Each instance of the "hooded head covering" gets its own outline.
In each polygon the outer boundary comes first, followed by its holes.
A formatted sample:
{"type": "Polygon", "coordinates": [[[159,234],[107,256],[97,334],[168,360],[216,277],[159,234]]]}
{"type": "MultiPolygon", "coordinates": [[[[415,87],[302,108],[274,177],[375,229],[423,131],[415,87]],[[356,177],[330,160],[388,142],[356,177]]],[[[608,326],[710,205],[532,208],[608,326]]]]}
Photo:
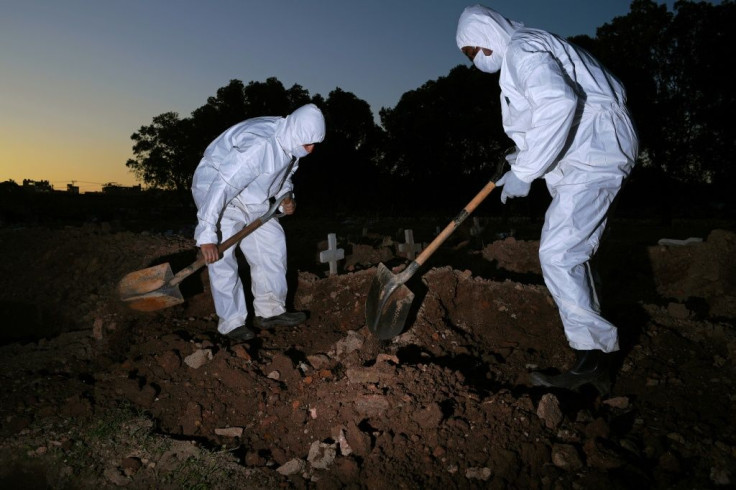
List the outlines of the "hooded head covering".
{"type": "Polygon", "coordinates": [[[325,122],[324,117],[320,109],[316,105],[309,103],[297,109],[285,118],[285,123],[276,136],[283,149],[293,156],[301,157],[306,155],[303,145],[322,142],[325,136],[325,122]]]}
{"type": "MultiPolygon", "coordinates": [[[[456,35],[457,46],[461,49],[465,46],[486,48],[492,50],[497,59],[502,60],[505,55],[511,35],[518,29],[524,27],[522,23],[509,20],[490,8],[480,5],[475,5],[466,8],[462,13],[459,20],[456,35]]],[[[500,68],[500,60],[497,66],[500,68]]]]}

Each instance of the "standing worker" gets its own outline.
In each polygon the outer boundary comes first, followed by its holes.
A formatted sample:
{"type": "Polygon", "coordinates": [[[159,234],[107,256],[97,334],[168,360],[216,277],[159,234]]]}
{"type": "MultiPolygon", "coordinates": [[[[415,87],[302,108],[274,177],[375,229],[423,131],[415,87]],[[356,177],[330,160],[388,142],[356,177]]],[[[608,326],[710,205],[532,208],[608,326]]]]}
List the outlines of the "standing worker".
{"type": "Polygon", "coordinates": [[[545,282],[558,307],[568,343],[576,354],[576,362],[569,371],[554,376],[534,371],[531,376],[532,385],[576,389],[589,382],[603,394],[610,388],[610,354],[619,349],[617,328],[601,316],[590,263],[597,250],[606,225],[610,207],[635,163],[638,151],[638,137],[625,105],[625,90],[621,83],[587,52],[553,34],[509,20],[490,8],[476,5],[465,9],[459,19],[456,37],[457,45],[479,70],[489,73],[499,72],[503,126],[506,133],[516,144],[516,152],[506,157],[512,167],[496,184],[503,187],[501,201],[505,204],[507,199],[527,196],[533,179],[544,178],[552,199],[546,214],[541,236],[539,255],[545,282]]]}
{"type": "MultiPolygon", "coordinates": [[[[269,199],[279,197],[292,190],[291,177],[298,167],[299,159],[311,153],[315,144],[324,141],[325,123],[321,110],[313,104],[306,104],[286,117],[257,117],[234,125],[217,137],[207,148],[193,176],[192,192],[198,211],[194,237],[208,266],[211,290],[218,318],[218,332],[233,340],[248,341],[256,335],[246,325],[247,312],[243,285],[238,272],[237,259],[232,246],[219,257],[217,245],[239,231],[247,224],[262,216],[270,207],[269,199]]],[[[277,219],[270,219],[241,241],[239,245],[249,265],[253,293],[254,325],[259,328],[297,325],[307,320],[303,312],[287,312],[285,302],[287,294],[285,234],[277,219]]],[[[283,214],[294,214],[296,203],[291,197],[282,201],[283,214]]]]}

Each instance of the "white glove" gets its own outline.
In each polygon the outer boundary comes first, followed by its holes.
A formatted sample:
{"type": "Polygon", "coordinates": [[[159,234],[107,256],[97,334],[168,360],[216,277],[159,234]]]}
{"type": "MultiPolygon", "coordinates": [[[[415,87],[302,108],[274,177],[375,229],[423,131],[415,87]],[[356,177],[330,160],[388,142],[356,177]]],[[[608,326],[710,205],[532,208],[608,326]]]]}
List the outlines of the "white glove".
{"type": "Polygon", "coordinates": [[[496,183],[497,188],[503,186],[503,190],[500,199],[503,204],[506,203],[507,198],[523,197],[527,196],[530,190],[531,183],[528,183],[521,180],[511,171],[507,171],[496,183]]]}

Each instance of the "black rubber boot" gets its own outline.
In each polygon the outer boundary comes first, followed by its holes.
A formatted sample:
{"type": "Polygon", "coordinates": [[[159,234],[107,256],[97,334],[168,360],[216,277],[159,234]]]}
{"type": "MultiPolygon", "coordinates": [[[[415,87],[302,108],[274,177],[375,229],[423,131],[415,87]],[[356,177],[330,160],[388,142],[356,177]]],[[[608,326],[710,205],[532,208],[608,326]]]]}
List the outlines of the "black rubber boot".
{"type": "Polygon", "coordinates": [[[226,337],[232,340],[242,342],[251,340],[255,337],[255,333],[244,325],[243,325],[225,334],[226,337]]]}
{"type": "Polygon", "coordinates": [[[609,355],[599,350],[576,350],[577,360],[574,366],[567,372],[557,375],[549,375],[536,371],[530,375],[532,385],[558,388],[570,390],[577,390],[584,385],[591,384],[602,395],[610,394],[611,382],[611,375],[609,363],[609,355]]]}
{"type": "Polygon", "coordinates": [[[285,312],[279,315],[267,318],[263,318],[257,315],[254,319],[254,324],[257,328],[264,329],[270,329],[275,327],[294,326],[303,323],[307,317],[305,313],[301,312],[285,312]]]}

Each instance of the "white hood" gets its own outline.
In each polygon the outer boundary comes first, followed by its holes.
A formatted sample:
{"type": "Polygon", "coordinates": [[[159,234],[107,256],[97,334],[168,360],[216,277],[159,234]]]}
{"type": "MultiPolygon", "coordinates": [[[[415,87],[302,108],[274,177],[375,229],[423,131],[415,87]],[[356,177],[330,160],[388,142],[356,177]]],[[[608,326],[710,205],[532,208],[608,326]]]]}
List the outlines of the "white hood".
{"type": "Polygon", "coordinates": [[[325,136],[325,122],[323,114],[317,106],[310,103],[299,108],[285,118],[285,123],[277,132],[276,137],[283,149],[291,155],[296,156],[300,155],[300,148],[304,145],[322,142],[325,136]]]}
{"type": "Polygon", "coordinates": [[[461,49],[465,46],[486,48],[492,50],[500,57],[504,57],[511,37],[516,30],[524,26],[522,23],[510,20],[490,8],[480,5],[475,5],[466,8],[462,13],[458,22],[456,37],[457,46],[461,49]]]}

